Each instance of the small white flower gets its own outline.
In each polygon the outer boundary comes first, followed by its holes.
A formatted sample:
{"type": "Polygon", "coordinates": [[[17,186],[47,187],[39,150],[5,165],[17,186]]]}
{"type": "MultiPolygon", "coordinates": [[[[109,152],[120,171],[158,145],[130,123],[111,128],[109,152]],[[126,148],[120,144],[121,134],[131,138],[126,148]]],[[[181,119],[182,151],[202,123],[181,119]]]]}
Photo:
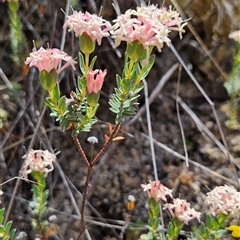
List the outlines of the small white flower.
{"type": "Polygon", "coordinates": [[[135,202],[136,199],[135,198],[133,195],[129,195],[128,197],[128,201],[133,202],[135,202]]]}
{"type": "Polygon", "coordinates": [[[228,37],[231,39],[234,39],[235,41],[240,43],[240,30],[236,30],[238,31],[231,32],[228,37]]]}
{"type": "Polygon", "coordinates": [[[87,140],[89,143],[93,144],[98,143],[98,139],[94,136],[90,136],[92,137],[88,137],[87,140]]]}
{"type": "Polygon", "coordinates": [[[53,222],[57,220],[57,216],[55,215],[51,215],[52,216],[49,216],[48,220],[50,221],[48,222],[53,222]]]}

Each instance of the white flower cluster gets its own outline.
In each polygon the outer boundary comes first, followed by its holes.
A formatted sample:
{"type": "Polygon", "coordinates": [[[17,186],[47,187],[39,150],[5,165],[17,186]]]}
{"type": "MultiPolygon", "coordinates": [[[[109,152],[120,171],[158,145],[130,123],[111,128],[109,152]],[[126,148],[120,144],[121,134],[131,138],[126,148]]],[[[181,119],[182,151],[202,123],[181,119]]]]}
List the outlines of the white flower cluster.
{"type": "Polygon", "coordinates": [[[225,185],[226,186],[223,186],[215,187],[211,192],[207,193],[207,196],[205,200],[205,204],[209,209],[208,213],[214,216],[215,216],[221,213],[226,214],[230,214],[234,217],[239,218],[240,216],[240,192],[237,191],[234,187],[225,185]]]}
{"type": "Polygon", "coordinates": [[[27,175],[31,173],[33,171],[37,171],[43,173],[44,173],[45,176],[54,169],[53,164],[53,163],[56,159],[56,156],[48,151],[49,150],[42,151],[44,150],[35,150],[31,149],[29,152],[22,157],[25,161],[23,171],[23,177],[27,179],[27,175]]]}

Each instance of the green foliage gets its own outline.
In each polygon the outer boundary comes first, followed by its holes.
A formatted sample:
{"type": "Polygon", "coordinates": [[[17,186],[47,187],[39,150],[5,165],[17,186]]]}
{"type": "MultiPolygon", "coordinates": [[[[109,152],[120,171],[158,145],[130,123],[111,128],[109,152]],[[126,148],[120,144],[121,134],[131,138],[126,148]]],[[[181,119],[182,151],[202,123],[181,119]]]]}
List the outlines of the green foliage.
{"type": "Polygon", "coordinates": [[[83,75],[85,75],[86,71],[85,67],[85,63],[83,54],[80,52],[79,53],[79,67],[83,75]]]}
{"type": "Polygon", "coordinates": [[[13,221],[8,221],[5,225],[5,227],[3,223],[4,221],[4,213],[5,209],[3,208],[4,209],[0,209],[0,239],[5,240],[12,240],[16,239],[16,229],[11,230],[12,222],[13,221]]]}
{"type": "Polygon", "coordinates": [[[144,85],[142,81],[148,74],[153,65],[155,60],[155,56],[153,54],[149,59],[147,66],[141,66],[140,61],[136,61],[130,60],[129,62],[126,54],[125,56],[125,63],[123,71],[122,76],[117,75],[116,78],[117,88],[115,88],[115,92],[112,97],[109,101],[110,109],[112,112],[116,114],[115,122],[119,124],[124,116],[129,117],[133,117],[136,113],[136,107],[138,104],[137,99],[139,96],[139,92],[143,89],[144,85]]]}
{"type": "Polygon", "coordinates": [[[92,68],[93,70],[96,60],[97,60],[97,56],[95,56],[92,60],[90,64],[90,68],[92,68]]]}
{"type": "Polygon", "coordinates": [[[221,214],[217,215],[219,216],[213,217],[209,215],[206,216],[206,223],[201,223],[200,227],[193,227],[190,238],[187,239],[189,240],[205,240],[203,239],[213,240],[220,239],[227,230],[226,226],[226,222],[228,218],[228,215],[221,214]]]}
{"type": "Polygon", "coordinates": [[[168,240],[172,240],[177,239],[184,225],[184,223],[175,218],[172,218],[170,223],[168,225],[167,234],[166,239],[168,240]]]}
{"type": "Polygon", "coordinates": [[[143,66],[142,70],[142,74],[141,78],[143,79],[146,78],[150,71],[155,61],[155,55],[151,55],[149,59],[148,60],[148,65],[144,66],[143,66]]]}
{"type": "Polygon", "coordinates": [[[141,239],[148,240],[146,239],[153,240],[161,240],[161,235],[159,232],[159,228],[160,220],[159,216],[160,212],[160,203],[155,201],[155,200],[150,198],[148,201],[149,208],[148,213],[149,217],[148,224],[149,231],[148,234],[145,234],[141,236],[141,239]]]}
{"type": "Polygon", "coordinates": [[[39,75],[39,77],[41,85],[46,91],[50,92],[54,90],[54,87],[56,90],[56,85],[58,85],[57,82],[57,76],[58,78],[57,71],[54,69],[53,69],[49,72],[45,70],[42,70],[39,75]]]}
{"type": "Polygon", "coordinates": [[[22,63],[25,58],[25,51],[27,47],[26,44],[26,40],[24,34],[22,30],[22,26],[20,16],[18,13],[19,3],[15,1],[11,1],[7,4],[9,4],[9,9],[8,14],[9,12],[10,26],[10,32],[9,36],[11,45],[12,53],[12,58],[17,66],[21,66],[22,63]]]}
{"type": "Polygon", "coordinates": [[[228,102],[228,109],[226,113],[228,118],[226,122],[226,124],[229,128],[233,129],[237,129],[239,128],[238,115],[239,115],[238,110],[239,102],[238,98],[240,95],[240,44],[238,43],[236,47],[236,53],[233,64],[232,70],[228,80],[224,83],[224,87],[225,87],[230,97],[230,99],[228,102]]]}
{"type": "Polygon", "coordinates": [[[41,236],[44,236],[45,233],[49,227],[49,223],[45,218],[47,211],[47,205],[48,201],[47,200],[49,195],[49,191],[45,190],[46,186],[46,180],[44,174],[40,172],[36,171],[32,171],[32,175],[35,180],[36,180],[37,184],[33,184],[32,187],[33,197],[31,202],[30,203],[33,215],[32,222],[33,229],[41,236]]]}
{"type": "Polygon", "coordinates": [[[16,82],[12,82],[11,84],[12,88],[9,89],[9,96],[11,100],[15,102],[19,102],[19,98],[20,100],[23,96],[24,92],[23,92],[21,84],[20,84],[16,82]]]}

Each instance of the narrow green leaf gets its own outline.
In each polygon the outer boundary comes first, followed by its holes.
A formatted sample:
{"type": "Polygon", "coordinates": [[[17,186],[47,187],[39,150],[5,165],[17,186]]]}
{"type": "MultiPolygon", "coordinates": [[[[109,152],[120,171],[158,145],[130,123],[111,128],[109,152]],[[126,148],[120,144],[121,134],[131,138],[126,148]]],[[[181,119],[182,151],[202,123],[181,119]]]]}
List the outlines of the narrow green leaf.
{"type": "Polygon", "coordinates": [[[10,230],[12,225],[12,221],[8,221],[5,225],[5,230],[8,235],[10,232],[10,230]]]}
{"type": "Polygon", "coordinates": [[[90,64],[90,66],[93,70],[94,66],[94,65],[97,59],[97,56],[95,56],[92,60],[90,64]]]}
{"type": "Polygon", "coordinates": [[[143,67],[142,69],[143,73],[142,74],[142,78],[141,79],[147,78],[146,77],[151,69],[155,61],[155,55],[151,55],[149,59],[149,64],[148,65],[143,67]]]}
{"type": "Polygon", "coordinates": [[[120,88],[121,84],[121,75],[120,77],[117,73],[116,78],[117,88],[120,88]]]}
{"type": "Polygon", "coordinates": [[[66,98],[67,97],[63,96],[58,100],[58,105],[59,109],[63,112],[65,112],[67,108],[66,103],[66,98]]]}
{"type": "Polygon", "coordinates": [[[60,91],[59,84],[57,83],[53,90],[54,103],[55,101],[57,103],[60,97],[60,91]]]}
{"type": "Polygon", "coordinates": [[[78,91],[79,89],[80,93],[84,91],[87,85],[87,80],[85,76],[81,76],[83,77],[78,77],[78,82],[77,87],[78,85],[78,91]]]}
{"type": "Polygon", "coordinates": [[[0,224],[2,224],[4,219],[4,213],[5,209],[3,208],[1,209],[0,210],[0,224]]]}
{"type": "Polygon", "coordinates": [[[82,74],[85,75],[85,67],[86,69],[85,64],[84,57],[82,53],[80,51],[79,53],[79,66],[82,74]]]}

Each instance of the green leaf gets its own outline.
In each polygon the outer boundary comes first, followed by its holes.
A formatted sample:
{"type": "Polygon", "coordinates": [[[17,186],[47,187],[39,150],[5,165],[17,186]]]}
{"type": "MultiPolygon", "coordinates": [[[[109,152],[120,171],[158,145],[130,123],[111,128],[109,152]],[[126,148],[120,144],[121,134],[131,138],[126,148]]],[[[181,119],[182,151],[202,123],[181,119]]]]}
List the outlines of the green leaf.
{"type": "Polygon", "coordinates": [[[53,95],[55,103],[56,101],[57,103],[60,97],[60,91],[59,84],[57,83],[53,90],[53,95]]]}
{"type": "Polygon", "coordinates": [[[120,84],[121,86],[124,90],[124,92],[128,92],[133,89],[135,81],[134,79],[134,81],[130,79],[125,79],[127,78],[123,79],[122,79],[120,84]]]}
{"type": "Polygon", "coordinates": [[[66,119],[61,119],[60,122],[60,124],[64,131],[65,130],[69,127],[69,121],[66,119]]]}
{"type": "Polygon", "coordinates": [[[160,219],[158,218],[150,218],[148,222],[148,225],[153,229],[151,230],[156,231],[158,228],[160,221],[160,219]]]}
{"type": "Polygon", "coordinates": [[[82,74],[85,75],[85,67],[86,69],[85,64],[84,57],[82,53],[80,51],[79,53],[79,66],[82,74]]]}
{"type": "Polygon", "coordinates": [[[142,74],[141,79],[147,78],[146,77],[151,69],[155,61],[155,55],[151,55],[149,59],[149,61],[148,65],[143,67],[142,70],[142,74]]]}
{"type": "Polygon", "coordinates": [[[51,108],[51,109],[55,106],[52,102],[51,98],[49,97],[47,97],[45,101],[44,100],[45,105],[51,108]]]}
{"type": "Polygon", "coordinates": [[[58,100],[58,105],[59,109],[63,112],[65,112],[67,108],[66,103],[66,98],[67,97],[63,96],[58,100]]]}
{"type": "Polygon", "coordinates": [[[90,64],[90,68],[92,68],[93,70],[94,66],[94,65],[97,59],[97,56],[95,56],[92,60],[90,64]]]}
{"type": "Polygon", "coordinates": [[[43,197],[42,198],[43,202],[47,202],[48,197],[49,195],[49,191],[47,190],[46,189],[43,193],[43,197]]]}
{"type": "Polygon", "coordinates": [[[138,79],[140,73],[140,69],[138,64],[135,64],[133,70],[131,74],[131,78],[134,79],[134,83],[136,79],[138,79]]]}
{"type": "Polygon", "coordinates": [[[78,83],[77,81],[78,85],[77,83],[78,90],[80,91],[81,94],[86,88],[87,84],[87,80],[85,76],[81,76],[83,77],[78,77],[78,83]]]}
{"type": "Polygon", "coordinates": [[[10,230],[12,225],[12,221],[8,221],[5,225],[5,231],[8,235],[10,232],[10,230]]]}
{"type": "Polygon", "coordinates": [[[74,129],[71,134],[72,138],[73,137],[77,136],[80,132],[80,130],[78,129],[74,129]]]}
{"type": "Polygon", "coordinates": [[[4,213],[5,209],[3,208],[1,209],[0,210],[0,224],[2,224],[4,219],[4,213]]]}
{"type": "Polygon", "coordinates": [[[144,87],[145,86],[144,83],[141,82],[139,83],[134,86],[134,90],[133,93],[135,94],[140,92],[144,87]]]}
{"type": "Polygon", "coordinates": [[[40,190],[38,186],[39,185],[33,184],[32,187],[33,194],[38,197],[39,195],[40,190]]]}
{"type": "Polygon", "coordinates": [[[174,234],[174,227],[172,223],[173,222],[169,222],[168,227],[168,234],[169,236],[173,236],[174,234]]]}
{"type": "Polygon", "coordinates": [[[9,233],[10,239],[15,239],[16,237],[16,229],[12,229],[14,230],[11,230],[10,235],[9,233]]]}
{"type": "Polygon", "coordinates": [[[206,226],[207,228],[211,228],[212,226],[212,220],[213,218],[209,215],[207,215],[206,218],[206,226]]]}
{"type": "Polygon", "coordinates": [[[117,88],[120,88],[121,84],[121,75],[120,77],[117,73],[116,75],[116,78],[117,88]]]}

